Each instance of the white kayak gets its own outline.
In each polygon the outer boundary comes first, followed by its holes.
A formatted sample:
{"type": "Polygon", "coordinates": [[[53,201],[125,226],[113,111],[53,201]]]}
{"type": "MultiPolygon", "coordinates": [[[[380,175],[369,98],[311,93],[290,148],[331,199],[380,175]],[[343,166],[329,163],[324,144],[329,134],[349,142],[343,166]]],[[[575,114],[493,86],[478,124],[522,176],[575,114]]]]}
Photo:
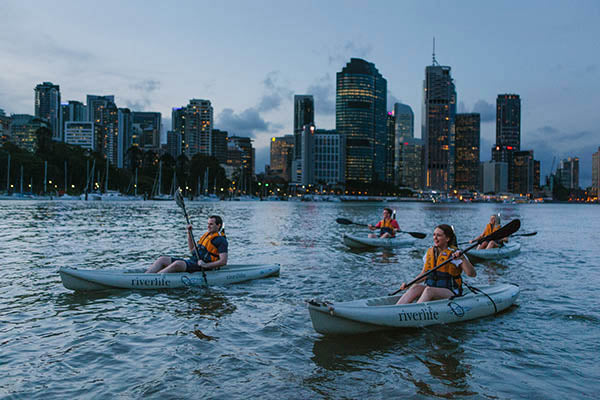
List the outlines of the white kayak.
{"type": "Polygon", "coordinates": [[[79,291],[89,291],[111,289],[134,289],[138,290],[155,289],[168,289],[212,285],[223,285],[263,278],[278,274],[280,269],[280,264],[256,264],[254,265],[228,265],[217,270],[206,271],[207,284],[201,272],[187,273],[146,274],[144,269],[116,270],[87,270],[65,267],[59,269],[60,276],[64,286],[68,289],[79,291]]]}
{"type": "Polygon", "coordinates": [[[479,250],[475,249],[468,251],[469,256],[475,257],[480,259],[489,260],[494,260],[512,256],[518,254],[520,251],[521,247],[520,243],[512,242],[513,243],[508,243],[501,247],[497,248],[487,249],[483,249],[479,250]]]}
{"type": "Polygon", "coordinates": [[[374,248],[387,248],[406,247],[414,245],[417,239],[409,236],[405,237],[383,238],[370,238],[362,236],[356,236],[344,234],[343,237],[344,244],[351,248],[357,249],[374,248]]]}
{"type": "Polygon", "coordinates": [[[365,299],[336,303],[319,302],[312,300],[308,302],[308,308],[314,329],[320,333],[346,335],[385,330],[408,328],[418,328],[438,324],[446,324],[470,320],[494,314],[507,308],[513,304],[519,295],[519,287],[511,284],[500,284],[491,286],[482,286],[473,292],[465,286],[463,290],[463,296],[452,299],[445,299],[422,303],[413,303],[405,305],[394,305],[401,296],[395,296],[365,299]]]}

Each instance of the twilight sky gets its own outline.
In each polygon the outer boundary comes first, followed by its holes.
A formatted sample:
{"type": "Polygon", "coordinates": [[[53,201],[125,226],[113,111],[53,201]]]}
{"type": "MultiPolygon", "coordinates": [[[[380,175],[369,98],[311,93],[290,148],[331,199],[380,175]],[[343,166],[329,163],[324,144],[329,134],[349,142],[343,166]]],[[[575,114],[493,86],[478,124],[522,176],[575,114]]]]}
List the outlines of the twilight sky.
{"type": "Polygon", "coordinates": [[[51,1],[3,0],[0,5],[0,107],[7,113],[33,113],[34,86],[46,80],[60,85],[62,101],[77,100],[85,102],[86,94],[115,95],[117,106],[139,111],[161,111],[166,129],[170,129],[171,107],[186,105],[191,98],[210,99],[214,108],[215,127],[237,135],[254,137],[259,173],[269,161],[268,151],[269,137],[292,133],[294,94],[313,94],[315,101],[317,128],[335,129],[335,76],[352,56],[372,61],[388,82],[388,110],[397,100],[411,106],[415,114],[415,137],[420,137],[422,86],[425,66],[431,64],[432,38],[436,37],[436,58],[441,65],[451,66],[461,112],[480,112],[482,121],[481,160],[489,160],[495,137],[495,100],[498,93],[518,93],[522,100],[522,149],[533,149],[535,158],[542,161],[542,176],[549,173],[554,156],[558,160],[571,156],[580,157],[580,185],[584,187],[591,183],[591,155],[600,145],[600,1],[508,1],[494,2],[468,1],[261,1],[112,1],[51,1]]]}

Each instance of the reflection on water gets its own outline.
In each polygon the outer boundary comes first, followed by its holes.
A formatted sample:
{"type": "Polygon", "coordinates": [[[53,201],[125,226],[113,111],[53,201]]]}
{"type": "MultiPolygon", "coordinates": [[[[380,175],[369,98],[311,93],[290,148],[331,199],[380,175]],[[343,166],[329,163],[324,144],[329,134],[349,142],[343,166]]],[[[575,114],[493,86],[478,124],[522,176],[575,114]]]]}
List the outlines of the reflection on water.
{"type": "Polygon", "coordinates": [[[0,278],[0,363],[0,397],[26,398],[248,398],[537,398],[542,392],[545,398],[592,398],[600,389],[597,355],[600,314],[595,300],[600,282],[596,250],[600,232],[589,221],[594,220],[598,208],[566,205],[527,205],[479,204],[465,205],[394,203],[401,229],[429,233],[440,223],[452,224],[463,242],[480,234],[491,214],[501,213],[504,222],[520,217],[523,232],[538,231],[538,235],[521,239],[522,253],[512,258],[475,264],[478,277],[466,279],[473,286],[504,282],[518,283],[522,291],[517,304],[499,315],[454,325],[347,337],[325,337],[314,332],[303,299],[314,298],[338,301],[385,295],[421,271],[425,249],[432,243],[430,235],[412,248],[355,252],[343,245],[342,234],[368,234],[364,228],[336,225],[335,218],[344,217],[359,223],[377,223],[384,204],[265,202],[189,202],[188,211],[196,230],[204,229],[208,215],[223,215],[230,246],[230,263],[281,263],[281,276],[224,287],[195,288],[167,291],[110,291],[78,294],[63,288],[57,272],[60,265],[100,269],[144,267],[161,255],[187,254],[185,220],[174,202],[136,202],[117,204],[85,202],[1,201],[0,208],[1,256],[5,267],[0,278]]]}

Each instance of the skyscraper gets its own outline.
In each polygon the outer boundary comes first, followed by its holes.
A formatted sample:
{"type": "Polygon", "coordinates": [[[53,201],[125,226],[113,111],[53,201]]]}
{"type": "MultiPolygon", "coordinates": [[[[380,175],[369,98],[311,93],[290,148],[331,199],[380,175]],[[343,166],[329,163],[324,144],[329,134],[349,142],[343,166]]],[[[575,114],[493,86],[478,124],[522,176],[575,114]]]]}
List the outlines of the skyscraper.
{"type": "Polygon", "coordinates": [[[213,109],[210,100],[195,99],[191,99],[185,109],[184,130],[182,137],[182,152],[191,159],[195,154],[211,155],[212,143],[213,115],[213,109]]]}
{"type": "Polygon", "coordinates": [[[133,140],[134,130],[133,113],[127,108],[118,108],[118,128],[117,159],[116,164],[118,168],[123,168],[125,165],[125,157],[129,148],[134,146],[133,140]]]}
{"type": "Polygon", "coordinates": [[[133,128],[140,148],[146,151],[150,150],[156,152],[158,152],[160,146],[161,124],[161,113],[157,112],[143,112],[136,111],[132,112],[133,128]]]}
{"type": "MultiPolygon", "coordinates": [[[[240,157],[238,170],[239,174],[238,181],[239,179],[238,186],[243,192],[249,193],[252,187],[251,185],[255,174],[255,150],[252,145],[252,139],[248,137],[230,136],[228,138],[228,159],[227,163],[230,164],[229,153],[238,153],[240,157]]],[[[235,163],[236,163],[236,160],[230,160],[235,163]]]]}
{"type": "Polygon", "coordinates": [[[520,151],[520,126],[521,104],[519,95],[515,94],[500,94],[497,96],[496,117],[496,141],[495,145],[492,149],[492,160],[500,162],[506,162],[508,165],[508,190],[515,193],[520,192],[516,186],[514,180],[514,153],[520,151]]]}
{"type": "Polygon", "coordinates": [[[513,179],[511,191],[516,194],[529,195],[533,194],[534,189],[535,169],[534,150],[526,150],[524,151],[516,151],[513,155],[513,179]]]}
{"type": "Polygon", "coordinates": [[[343,166],[341,161],[342,143],[340,135],[334,130],[316,129],[314,137],[314,178],[316,184],[336,185],[343,182],[343,166]]]}
{"type": "Polygon", "coordinates": [[[289,182],[291,179],[291,166],[294,155],[295,137],[294,135],[286,135],[282,137],[272,137],[270,145],[270,170],[272,175],[276,175],[289,182]]]}
{"type": "Polygon", "coordinates": [[[66,122],[76,122],[87,121],[87,111],[86,107],[83,103],[78,101],[71,100],[66,104],[61,104],[61,120],[62,118],[61,128],[63,132],[62,136],[64,141],[66,141],[64,134],[65,126],[66,122]]]}
{"type": "Polygon", "coordinates": [[[227,158],[227,142],[228,132],[216,129],[213,129],[212,132],[212,141],[211,139],[212,147],[211,152],[212,156],[218,160],[219,164],[226,164],[227,158]]]}
{"type": "Polygon", "coordinates": [[[600,197],[600,146],[597,152],[592,154],[592,189],[596,197],[600,197]]]}
{"type": "Polygon", "coordinates": [[[345,182],[368,183],[385,180],[386,149],[387,131],[387,82],[376,68],[374,64],[358,58],[352,58],[336,76],[336,130],[345,143],[343,156],[345,168],[345,182]]]}
{"type": "Polygon", "coordinates": [[[455,152],[456,156],[455,169],[455,188],[460,189],[475,191],[479,188],[480,143],[480,114],[476,113],[470,113],[468,114],[456,114],[456,131],[455,152]]]}
{"type": "Polygon", "coordinates": [[[401,186],[409,187],[415,189],[422,189],[422,168],[423,156],[423,140],[414,138],[414,114],[411,107],[405,104],[395,103],[394,106],[395,128],[394,165],[394,170],[395,184],[401,186]]]}
{"type": "Polygon", "coordinates": [[[52,133],[52,139],[56,141],[63,141],[62,135],[61,110],[61,98],[59,85],[55,85],[50,82],[45,82],[35,87],[35,116],[47,120],[52,133]]]}
{"type": "Polygon", "coordinates": [[[111,164],[115,164],[118,160],[118,109],[114,101],[114,95],[105,96],[87,95],[87,107],[88,121],[94,122],[95,126],[102,126],[102,143],[101,150],[111,164]]]}
{"type": "Polygon", "coordinates": [[[49,129],[50,127],[47,120],[45,118],[41,118],[26,114],[11,114],[12,121],[10,127],[10,142],[11,142],[20,147],[31,152],[35,152],[38,147],[38,143],[37,130],[43,127],[49,129]]]}
{"type": "Polygon", "coordinates": [[[396,119],[393,112],[389,112],[387,118],[387,124],[386,129],[387,133],[386,144],[386,156],[385,171],[385,175],[384,179],[386,183],[394,183],[394,178],[395,174],[394,172],[395,150],[395,137],[396,119]]]}
{"type": "Polygon", "coordinates": [[[579,159],[576,157],[569,157],[562,160],[560,163],[557,173],[561,185],[568,189],[579,189],[579,159]]]}
{"type": "Polygon", "coordinates": [[[455,176],[455,138],[456,92],[454,83],[451,74],[451,67],[439,65],[434,57],[432,65],[426,67],[423,88],[422,136],[424,143],[424,184],[428,189],[447,190],[453,188],[455,176]]]}

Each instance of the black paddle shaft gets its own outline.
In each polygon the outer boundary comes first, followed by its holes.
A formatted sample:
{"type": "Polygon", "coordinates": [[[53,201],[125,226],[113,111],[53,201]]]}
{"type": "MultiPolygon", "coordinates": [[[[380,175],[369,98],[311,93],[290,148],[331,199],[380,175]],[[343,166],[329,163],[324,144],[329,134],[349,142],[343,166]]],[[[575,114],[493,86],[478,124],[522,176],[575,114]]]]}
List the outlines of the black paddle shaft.
{"type": "MultiPolygon", "coordinates": [[[[499,229],[493,233],[485,237],[480,239],[474,244],[461,252],[465,255],[466,253],[485,241],[493,240],[497,240],[512,234],[517,231],[520,227],[520,219],[515,219],[499,229]]],[[[453,260],[453,258],[449,258],[449,259],[440,264],[432,269],[424,273],[416,278],[406,285],[408,287],[412,285],[453,260]]],[[[394,292],[388,295],[392,296],[396,294],[402,290],[400,288],[394,292]]]]}
{"type": "MultiPolygon", "coordinates": [[[[186,209],[185,205],[180,189],[176,192],[175,199],[177,205],[181,207],[184,213],[185,218],[188,225],[191,225],[186,209]]],[[[193,234],[192,230],[188,230],[188,232],[194,245],[196,256],[199,262],[200,258],[199,251],[195,240],[193,234]]],[[[205,284],[208,285],[206,274],[203,267],[201,265],[200,268],[205,284]]]]}
{"type": "MultiPolygon", "coordinates": [[[[338,218],[337,217],[336,222],[343,225],[350,225],[367,226],[368,228],[368,225],[354,222],[348,219],[342,218],[338,218]]],[[[426,237],[426,234],[418,232],[412,232],[408,231],[398,230],[398,233],[405,233],[410,235],[416,238],[422,239],[426,237]]]]}

